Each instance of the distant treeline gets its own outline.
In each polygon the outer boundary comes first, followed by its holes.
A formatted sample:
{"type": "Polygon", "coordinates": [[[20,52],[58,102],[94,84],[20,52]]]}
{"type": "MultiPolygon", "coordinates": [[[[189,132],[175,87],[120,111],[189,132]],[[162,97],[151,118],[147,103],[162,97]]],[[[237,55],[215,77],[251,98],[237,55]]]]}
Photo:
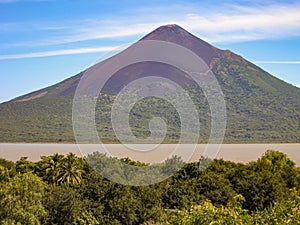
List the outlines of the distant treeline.
{"type": "MultiPolygon", "coordinates": [[[[113,224],[178,224],[186,225],[197,224],[299,224],[300,218],[300,169],[282,153],[270,150],[258,160],[247,164],[236,163],[219,159],[202,159],[197,163],[190,163],[183,165],[179,157],[175,157],[167,160],[163,163],[154,165],[154,169],[158,174],[169,176],[183,166],[176,174],[159,183],[146,186],[131,186],[115,183],[103,177],[107,174],[114,176],[114,180],[124,176],[132,176],[130,169],[120,168],[118,163],[111,163],[117,161],[98,153],[94,153],[86,158],[79,158],[70,153],[66,156],[56,154],[41,158],[40,162],[32,162],[23,157],[15,163],[4,159],[0,159],[0,224],[7,225],[25,224],[23,225],[54,224],[59,225],[76,224],[80,225],[113,224]]],[[[132,161],[127,158],[119,161],[126,165],[145,167],[150,165],[132,161]]],[[[157,176],[153,173],[148,177],[146,173],[133,179],[153,179],[157,176]]]]}

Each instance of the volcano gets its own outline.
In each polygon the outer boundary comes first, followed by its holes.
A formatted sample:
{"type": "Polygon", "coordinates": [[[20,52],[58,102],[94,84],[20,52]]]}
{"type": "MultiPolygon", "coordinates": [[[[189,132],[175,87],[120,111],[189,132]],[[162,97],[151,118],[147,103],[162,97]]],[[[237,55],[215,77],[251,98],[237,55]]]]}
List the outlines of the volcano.
{"type": "MultiPolygon", "coordinates": [[[[176,44],[188,49],[203,60],[207,66],[215,75],[224,95],[227,111],[227,127],[224,141],[228,143],[243,143],[300,142],[300,89],[278,79],[242,57],[228,50],[221,50],[202,40],[175,24],[170,24],[158,28],[140,39],[137,43],[145,41],[162,41],[176,44]]],[[[0,104],[0,118],[1,142],[75,142],[72,126],[72,104],[75,92],[81,79],[90,68],[59,83],[19,97],[7,102],[0,104]]],[[[117,94],[129,83],[140,78],[158,74],[179,84],[194,96],[193,100],[199,113],[199,120],[202,126],[199,142],[206,142],[209,135],[211,125],[209,108],[204,94],[195,95],[193,87],[194,83],[185,73],[177,68],[157,62],[146,61],[127,66],[117,71],[105,84],[96,107],[96,115],[97,129],[104,143],[117,143],[118,140],[112,128],[109,113],[117,94]]],[[[147,99],[133,107],[130,122],[132,131],[137,137],[146,138],[149,134],[148,121],[155,116],[163,116],[168,125],[168,132],[165,143],[173,143],[178,139],[180,124],[178,116],[171,106],[158,99],[151,100],[147,99]],[[159,108],[145,111],[145,106],[150,104],[159,108]]],[[[117,58],[118,54],[101,62],[100,64],[108,63],[113,59],[117,58]]],[[[119,54],[126,54],[130,49],[119,54]]]]}

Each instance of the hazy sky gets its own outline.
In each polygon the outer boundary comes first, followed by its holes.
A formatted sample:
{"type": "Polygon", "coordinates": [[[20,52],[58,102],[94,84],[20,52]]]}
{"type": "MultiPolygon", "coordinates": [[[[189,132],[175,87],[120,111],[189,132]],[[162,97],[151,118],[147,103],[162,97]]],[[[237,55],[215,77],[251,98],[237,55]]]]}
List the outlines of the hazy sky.
{"type": "Polygon", "coordinates": [[[6,101],[23,94],[54,84],[83,70],[97,61],[104,55],[121,45],[133,43],[159,26],[171,23],[175,23],[208,42],[222,49],[229,49],[258,65],[277,77],[300,87],[300,1],[251,1],[247,0],[241,1],[232,0],[226,1],[212,0],[208,1],[176,0],[141,0],[137,1],[129,0],[6,0],[0,0],[0,98],[0,102],[6,101]]]}

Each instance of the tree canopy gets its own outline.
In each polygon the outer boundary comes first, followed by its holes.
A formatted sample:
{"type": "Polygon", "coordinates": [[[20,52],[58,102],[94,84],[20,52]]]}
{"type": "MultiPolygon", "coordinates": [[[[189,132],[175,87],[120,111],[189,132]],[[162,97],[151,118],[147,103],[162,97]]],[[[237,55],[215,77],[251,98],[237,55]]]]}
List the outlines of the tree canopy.
{"type": "MultiPolygon", "coordinates": [[[[42,224],[54,224],[58,225],[77,224],[175,224],[298,224],[300,220],[300,170],[286,155],[280,152],[271,150],[256,161],[245,164],[226,161],[219,159],[211,160],[202,158],[199,162],[185,164],[176,174],[159,183],[146,186],[131,186],[115,183],[102,176],[98,171],[106,172],[117,171],[116,175],[122,171],[118,168],[113,168],[118,164],[110,164],[109,171],[106,162],[110,162],[110,158],[100,154],[93,154],[84,159],[71,154],[65,156],[57,154],[41,158],[39,162],[31,162],[25,157],[14,163],[0,158],[0,224],[6,225],[17,224],[35,225],[42,224]]],[[[172,173],[177,170],[181,161],[178,156],[156,166],[166,174],[172,173]]],[[[132,161],[127,158],[119,161],[126,164],[144,167],[149,165],[132,161]]],[[[143,179],[151,178],[144,174],[143,179]]],[[[130,171],[124,171],[122,173],[130,173],[130,171]]]]}

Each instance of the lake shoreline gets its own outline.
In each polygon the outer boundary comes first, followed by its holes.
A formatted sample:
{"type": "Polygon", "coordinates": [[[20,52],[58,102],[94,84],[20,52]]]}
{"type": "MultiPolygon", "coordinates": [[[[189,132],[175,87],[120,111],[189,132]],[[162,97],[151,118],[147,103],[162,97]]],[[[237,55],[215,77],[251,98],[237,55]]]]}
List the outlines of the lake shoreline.
{"type": "MultiPolygon", "coordinates": [[[[125,158],[127,157],[133,160],[148,163],[155,163],[164,161],[173,154],[177,145],[175,144],[162,144],[152,150],[139,150],[149,146],[147,145],[135,145],[137,150],[133,150],[121,144],[105,144],[101,145],[97,144],[88,144],[58,143],[7,143],[0,143],[0,158],[4,158],[8,160],[15,161],[19,160],[22,157],[28,157],[29,160],[34,161],[39,161],[41,156],[47,156],[56,153],[65,155],[71,152],[80,157],[85,156],[92,153],[92,152],[99,151],[110,156],[121,158],[125,158]]],[[[271,143],[263,143],[259,144],[223,144],[219,146],[209,145],[215,147],[215,149],[209,151],[215,151],[217,154],[216,158],[237,162],[246,163],[256,160],[263,155],[269,149],[280,151],[284,153],[295,162],[297,166],[300,166],[300,143],[281,143],[277,144],[271,143]]],[[[186,157],[186,161],[192,162],[199,160],[205,151],[209,153],[208,146],[207,144],[198,144],[194,146],[185,144],[187,145],[181,145],[182,149],[178,151],[179,155],[186,157]],[[194,150],[189,150],[193,147],[194,150]]]]}

